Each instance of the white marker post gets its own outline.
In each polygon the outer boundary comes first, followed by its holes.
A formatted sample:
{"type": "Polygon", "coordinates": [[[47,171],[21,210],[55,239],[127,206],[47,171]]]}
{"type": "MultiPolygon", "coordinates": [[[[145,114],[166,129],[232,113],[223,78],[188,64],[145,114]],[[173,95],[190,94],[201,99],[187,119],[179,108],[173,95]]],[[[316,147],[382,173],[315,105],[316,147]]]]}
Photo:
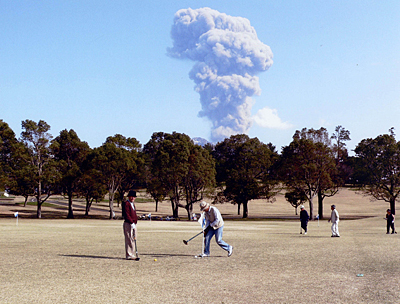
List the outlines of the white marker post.
{"type": "Polygon", "coordinates": [[[15,218],[16,216],[16,224],[18,227],[18,212],[15,212],[14,215],[15,218]]]}
{"type": "Polygon", "coordinates": [[[319,215],[320,214],[316,215],[316,217],[318,220],[318,228],[319,226],[319,215]]]}
{"type": "Polygon", "coordinates": [[[204,240],[205,242],[204,230],[206,222],[205,216],[204,212],[203,212],[198,220],[198,221],[201,226],[203,231],[202,244],[202,254],[204,254],[204,240]]]}

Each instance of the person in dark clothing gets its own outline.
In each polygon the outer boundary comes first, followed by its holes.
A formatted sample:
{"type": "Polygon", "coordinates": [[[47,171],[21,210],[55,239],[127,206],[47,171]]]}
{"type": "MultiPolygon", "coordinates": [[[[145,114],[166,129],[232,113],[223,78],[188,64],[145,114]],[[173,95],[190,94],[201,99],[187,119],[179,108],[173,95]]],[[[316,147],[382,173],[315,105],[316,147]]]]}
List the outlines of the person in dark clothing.
{"type": "Polygon", "coordinates": [[[137,234],[136,226],[137,222],[137,218],[136,209],[134,203],[135,198],[136,200],[136,191],[130,190],[128,194],[128,200],[124,201],[122,205],[122,214],[124,219],[123,228],[125,239],[125,245],[126,259],[128,260],[139,259],[134,257],[133,245],[135,240],[136,240],[137,234]]]}
{"type": "MultiPolygon", "coordinates": [[[[305,209],[303,205],[301,206],[300,207],[301,210],[300,215],[301,227],[304,231],[306,235],[307,233],[307,227],[309,219],[309,217],[308,213],[305,209]]],[[[301,235],[302,233],[302,229],[300,233],[301,235]]]]}
{"type": "Polygon", "coordinates": [[[398,233],[396,232],[395,231],[394,223],[395,219],[395,216],[392,214],[390,209],[387,209],[386,219],[387,223],[387,233],[388,235],[391,227],[392,233],[393,234],[398,233]]]}

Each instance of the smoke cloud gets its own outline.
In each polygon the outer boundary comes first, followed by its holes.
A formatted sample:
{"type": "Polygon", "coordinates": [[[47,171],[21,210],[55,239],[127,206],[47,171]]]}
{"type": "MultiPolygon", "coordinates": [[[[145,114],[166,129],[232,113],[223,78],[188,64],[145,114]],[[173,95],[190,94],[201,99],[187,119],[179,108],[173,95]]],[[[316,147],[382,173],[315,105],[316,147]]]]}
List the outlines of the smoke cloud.
{"type": "Polygon", "coordinates": [[[235,134],[247,133],[252,124],[251,110],[254,102],[251,97],[261,93],[257,74],[267,70],[272,64],[273,55],[270,47],[261,42],[258,38],[255,30],[248,19],[240,17],[233,17],[209,8],[191,9],[191,8],[179,10],[175,15],[171,31],[171,37],[173,41],[173,47],[167,49],[168,55],[174,58],[189,59],[196,62],[188,75],[195,83],[195,89],[200,95],[202,109],[199,113],[199,117],[207,117],[212,123],[211,140],[216,142],[235,134]]]}
{"type": "Polygon", "coordinates": [[[259,110],[253,117],[254,122],[258,125],[265,128],[276,129],[284,130],[293,128],[294,126],[291,124],[287,122],[282,122],[282,121],[278,115],[277,110],[275,109],[271,109],[267,107],[264,108],[259,110]]]}

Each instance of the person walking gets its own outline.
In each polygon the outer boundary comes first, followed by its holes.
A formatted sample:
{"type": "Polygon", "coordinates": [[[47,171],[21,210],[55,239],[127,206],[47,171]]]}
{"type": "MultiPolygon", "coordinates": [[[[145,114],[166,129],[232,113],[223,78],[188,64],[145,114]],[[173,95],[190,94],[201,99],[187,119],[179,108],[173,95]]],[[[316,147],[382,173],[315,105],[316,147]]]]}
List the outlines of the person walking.
{"type": "Polygon", "coordinates": [[[335,205],[331,205],[331,210],[332,210],[330,219],[327,221],[332,223],[331,229],[332,233],[331,237],[340,237],[338,225],[339,221],[339,214],[337,210],[335,205]]]}
{"type": "Polygon", "coordinates": [[[309,217],[308,213],[305,209],[304,205],[301,205],[300,208],[301,209],[300,213],[301,229],[300,234],[302,234],[302,230],[304,230],[304,234],[307,234],[307,227],[309,219],[309,217]]]}
{"type": "Polygon", "coordinates": [[[394,234],[398,232],[395,231],[394,223],[395,219],[395,215],[391,213],[391,210],[389,209],[387,209],[386,219],[387,221],[387,233],[388,235],[391,227],[392,232],[390,233],[394,234]]]}
{"type": "MultiPolygon", "coordinates": [[[[137,236],[137,232],[136,228],[137,220],[136,208],[135,207],[134,202],[136,198],[136,191],[130,190],[128,193],[128,199],[122,203],[122,213],[124,220],[123,226],[123,230],[125,238],[125,251],[127,260],[131,260],[138,259],[138,256],[134,256],[133,246],[137,236]]],[[[135,244],[136,253],[137,252],[136,243],[135,244]]]]}
{"type": "Polygon", "coordinates": [[[233,247],[228,244],[222,240],[224,224],[224,222],[220,212],[216,207],[211,206],[207,202],[203,201],[200,204],[200,209],[203,213],[204,210],[205,220],[206,220],[204,232],[205,238],[205,244],[204,253],[201,254],[201,257],[210,257],[210,244],[211,238],[215,235],[216,242],[220,247],[228,252],[228,258],[232,255],[233,251],[233,247]]]}

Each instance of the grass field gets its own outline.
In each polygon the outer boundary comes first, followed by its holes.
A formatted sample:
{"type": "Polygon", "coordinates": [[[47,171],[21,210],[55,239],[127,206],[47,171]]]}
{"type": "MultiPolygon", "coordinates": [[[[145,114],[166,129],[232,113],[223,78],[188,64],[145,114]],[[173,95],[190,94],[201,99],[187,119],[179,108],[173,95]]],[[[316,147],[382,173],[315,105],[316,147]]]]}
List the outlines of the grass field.
{"type": "MultiPolygon", "coordinates": [[[[294,217],[294,209],[279,198],[275,204],[252,202],[249,206],[251,216],[268,214],[275,220],[268,219],[241,221],[228,219],[236,214],[236,206],[219,206],[226,219],[223,239],[235,248],[230,258],[211,240],[211,257],[203,259],[194,259],[194,255],[201,253],[201,237],[194,239],[187,246],[182,243],[201,230],[198,222],[138,221],[138,245],[140,262],[124,260],[124,244],[121,220],[83,219],[42,219],[20,218],[17,226],[15,217],[0,218],[0,282],[1,286],[0,303],[271,303],[400,303],[399,235],[386,235],[384,216],[388,203],[374,202],[347,190],[334,197],[326,200],[325,213],[329,215],[329,204],[335,203],[343,220],[339,224],[341,238],[330,238],[330,224],[325,220],[309,222],[309,235],[299,235],[299,221],[290,219],[294,217]],[[283,220],[274,219],[283,216],[283,220]]],[[[12,212],[24,207],[9,206],[8,211],[12,212]]]]}

